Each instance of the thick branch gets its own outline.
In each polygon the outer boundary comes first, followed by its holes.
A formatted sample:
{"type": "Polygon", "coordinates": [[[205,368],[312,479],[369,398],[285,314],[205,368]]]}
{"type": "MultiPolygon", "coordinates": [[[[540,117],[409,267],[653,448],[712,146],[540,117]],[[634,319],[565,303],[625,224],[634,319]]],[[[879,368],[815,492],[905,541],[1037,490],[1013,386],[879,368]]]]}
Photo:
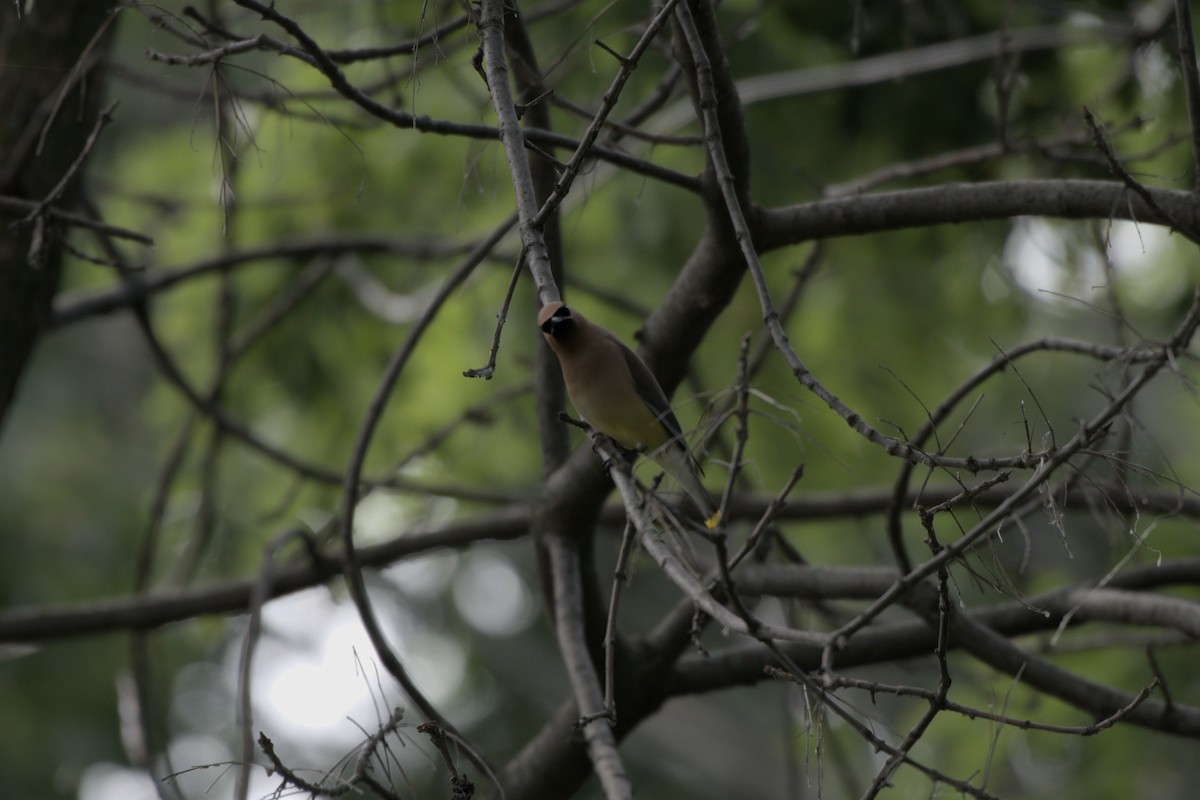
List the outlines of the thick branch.
{"type": "MultiPolygon", "coordinates": [[[[1171,221],[1161,217],[1119,182],[1088,180],[1035,180],[955,184],[817,201],[761,211],[754,222],[755,242],[762,251],[822,238],[856,235],[909,228],[1015,218],[1019,216],[1043,216],[1070,219],[1125,220],[1168,226],[1171,221]]],[[[1189,192],[1149,188],[1158,205],[1193,231],[1200,230],[1200,209],[1189,192]]]]}
{"type": "MultiPolygon", "coordinates": [[[[75,636],[93,635],[132,630],[146,630],[207,615],[244,613],[248,610],[255,579],[240,579],[198,588],[153,593],[134,597],[88,601],[72,604],[10,609],[0,612],[0,643],[53,641],[75,636]]],[[[403,532],[387,542],[357,548],[357,559],[360,567],[379,567],[428,552],[446,548],[461,548],[480,541],[517,539],[527,534],[530,510],[527,504],[517,504],[474,519],[403,532]]],[[[337,553],[322,553],[320,559],[277,569],[271,582],[269,598],[279,597],[319,585],[341,574],[343,570],[342,556],[337,553]]]]}

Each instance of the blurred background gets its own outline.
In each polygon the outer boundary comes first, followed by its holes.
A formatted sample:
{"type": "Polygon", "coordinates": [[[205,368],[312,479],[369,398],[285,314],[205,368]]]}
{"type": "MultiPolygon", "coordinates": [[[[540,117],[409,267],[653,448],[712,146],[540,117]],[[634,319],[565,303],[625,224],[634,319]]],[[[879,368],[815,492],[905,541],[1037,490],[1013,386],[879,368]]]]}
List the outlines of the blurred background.
{"type": "MultiPolygon", "coordinates": [[[[472,64],[479,40],[460,3],[385,1],[278,4],[327,50],[362,50],[418,41],[405,52],[342,63],[347,79],[390,108],[464,127],[455,136],[418,132],[366,115],[302,58],[253,48],[210,63],[168,63],[153,53],[191,56],[263,33],[291,46],[287,33],[233,3],[212,1],[191,16],[180,3],[115,7],[91,91],[114,110],[88,159],[80,204],[103,221],[153,237],[153,247],[71,229],[52,314],[0,429],[0,617],[77,603],[254,581],[273,551],[277,568],[308,562],[293,529],[334,546],[342,473],[386,363],[467,252],[513,213],[512,187],[502,148],[466,128],[495,124],[486,87],[472,64]],[[181,382],[252,434],[252,442],[197,410],[181,382]],[[121,295],[149,287],[141,312],[121,295]]],[[[784,2],[731,0],[716,15],[745,108],[754,198],[765,207],[948,182],[1113,176],[1081,114],[1086,104],[1131,173],[1155,187],[1190,189],[1189,129],[1169,2],[784,2]]],[[[776,301],[798,291],[786,332],[812,372],[877,429],[903,439],[951,390],[1005,350],[1048,336],[1122,347],[1161,341],[1177,327],[1200,275],[1194,243],[1159,226],[1026,216],[811,242],[762,254],[776,301]]],[[[0,794],[15,798],[233,797],[240,750],[238,676],[250,619],[244,613],[201,613],[137,634],[121,627],[0,645],[0,794]]],[[[542,477],[532,385],[535,304],[527,277],[517,286],[492,381],[464,379],[462,372],[484,364],[520,241],[511,231],[438,311],[390,398],[367,455],[363,474],[393,483],[364,497],[357,511],[357,542],[369,547],[534,500],[542,477]]],[[[505,524],[463,546],[422,549],[367,575],[388,638],[432,701],[499,764],[518,752],[568,694],[525,526],[505,524]]],[[[674,698],[622,745],[640,797],[841,797],[861,794],[884,759],[835,719],[813,722],[812,698],[780,684],[674,698]]],[[[253,721],[287,762],[314,779],[346,760],[404,699],[380,666],[339,578],[267,603],[251,672],[253,721]]],[[[705,228],[704,208],[693,192],[652,175],[592,162],[561,209],[568,300],[633,345],[642,320],[661,300],[705,228]]],[[[986,771],[988,788],[1003,797],[1187,797],[1199,779],[1191,741],[1124,725],[1084,739],[941,716],[913,753],[963,780],[986,771]]],[[[744,490],[766,498],[803,462],[796,498],[875,490],[886,499],[898,466],[802,389],[776,354],[755,374],[744,490]]],[[[1153,509],[1131,515],[1103,507],[1030,519],[1004,533],[979,561],[1017,597],[1103,576],[1115,567],[1200,556],[1194,517],[1153,509]]],[[[956,455],[1005,456],[1066,440],[1128,380],[1127,363],[1045,352],[990,380],[943,431],[956,455]]],[[[651,11],[643,2],[535,3],[524,10],[545,79],[562,103],[550,108],[556,130],[578,137],[619,65],[592,40],[628,53],[651,11]]],[[[1087,465],[1087,480],[1193,498],[1200,465],[1193,363],[1167,368],[1121,420],[1120,450],[1087,465]]],[[[1196,704],[1195,645],[1162,631],[1087,629],[1021,641],[1065,667],[1133,694],[1150,681],[1149,646],[1178,703],[1196,704]]],[[[640,61],[613,117],[623,119],[662,86],[672,98],[642,124],[661,138],[626,137],[609,145],[687,177],[704,169],[704,145],[664,37],[640,61]]],[[[763,338],[759,305],[746,281],[695,355],[674,404],[685,429],[709,432],[736,379],[742,335],[763,338]]],[[[812,564],[893,564],[879,507],[867,512],[786,522],[786,535],[812,564]]],[[[976,707],[1065,726],[1093,721],[966,658],[956,662],[954,697],[976,707]]],[[[442,761],[410,715],[390,744],[391,778],[400,797],[443,795],[442,761]]],[[[649,630],[678,597],[648,559],[639,558],[620,613],[629,632],[649,630]]],[[[888,735],[902,735],[925,709],[919,699],[846,695],[888,735]]],[[[929,685],[937,665],[926,659],[876,667],[872,680],[929,685]]],[[[620,539],[620,524],[600,530],[596,557],[606,587],[620,539]]],[[[1006,599],[964,571],[954,586],[965,602],[1006,599]]],[[[929,779],[901,769],[892,797],[930,797],[929,779]]],[[[730,423],[717,431],[707,479],[722,484],[730,423]]],[[[280,779],[255,769],[249,796],[270,797],[280,779]]],[[[40,69],[37,52],[4,67],[16,79],[40,69]]],[[[910,553],[926,553],[916,521],[905,527],[910,553]]],[[[820,623],[817,611],[797,608],[798,625],[820,623]]],[[[1,22],[20,29],[21,13],[10,7],[1,22]]]]}

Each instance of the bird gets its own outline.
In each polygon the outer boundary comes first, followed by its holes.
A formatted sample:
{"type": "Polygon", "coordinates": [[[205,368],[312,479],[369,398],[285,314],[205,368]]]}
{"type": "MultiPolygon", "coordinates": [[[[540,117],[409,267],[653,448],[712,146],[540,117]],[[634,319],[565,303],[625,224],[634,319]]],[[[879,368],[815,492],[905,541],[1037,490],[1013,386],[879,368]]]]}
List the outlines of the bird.
{"type": "Polygon", "coordinates": [[[644,453],[676,481],[700,511],[707,529],[715,528],[721,520],[721,510],[700,480],[701,471],[661,386],[643,360],[610,331],[588,320],[580,313],[557,301],[544,305],[537,315],[537,323],[550,347],[558,358],[567,392],[577,412],[593,429],[609,438],[626,451],[644,453]]]}

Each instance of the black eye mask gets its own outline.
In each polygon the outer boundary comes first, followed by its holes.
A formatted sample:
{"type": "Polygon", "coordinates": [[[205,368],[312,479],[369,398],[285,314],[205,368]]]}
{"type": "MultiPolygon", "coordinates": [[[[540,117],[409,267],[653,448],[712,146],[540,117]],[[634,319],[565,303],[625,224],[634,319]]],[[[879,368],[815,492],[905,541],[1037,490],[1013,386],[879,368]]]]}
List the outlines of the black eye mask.
{"type": "Polygon", "coordinates": [[[570,309],[564,306],[559,309],[548,319],[542,324],[541,328],[544,333],[552,336],[566,323],[572,321],[572,317],[570,309]]]}

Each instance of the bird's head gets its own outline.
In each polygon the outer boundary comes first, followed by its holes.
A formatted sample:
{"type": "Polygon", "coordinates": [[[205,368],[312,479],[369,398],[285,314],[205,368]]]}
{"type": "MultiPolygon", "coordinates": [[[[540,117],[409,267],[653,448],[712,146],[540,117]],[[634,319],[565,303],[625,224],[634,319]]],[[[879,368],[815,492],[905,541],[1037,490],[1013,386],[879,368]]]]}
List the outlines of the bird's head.
{"type": "Polygon", "coordinates": [[[563,341],[576,326],[577,317],[564,303],[558,302],[545,305],[538,314],[538,324],[545,336],[549,339],[563,341]]]}

